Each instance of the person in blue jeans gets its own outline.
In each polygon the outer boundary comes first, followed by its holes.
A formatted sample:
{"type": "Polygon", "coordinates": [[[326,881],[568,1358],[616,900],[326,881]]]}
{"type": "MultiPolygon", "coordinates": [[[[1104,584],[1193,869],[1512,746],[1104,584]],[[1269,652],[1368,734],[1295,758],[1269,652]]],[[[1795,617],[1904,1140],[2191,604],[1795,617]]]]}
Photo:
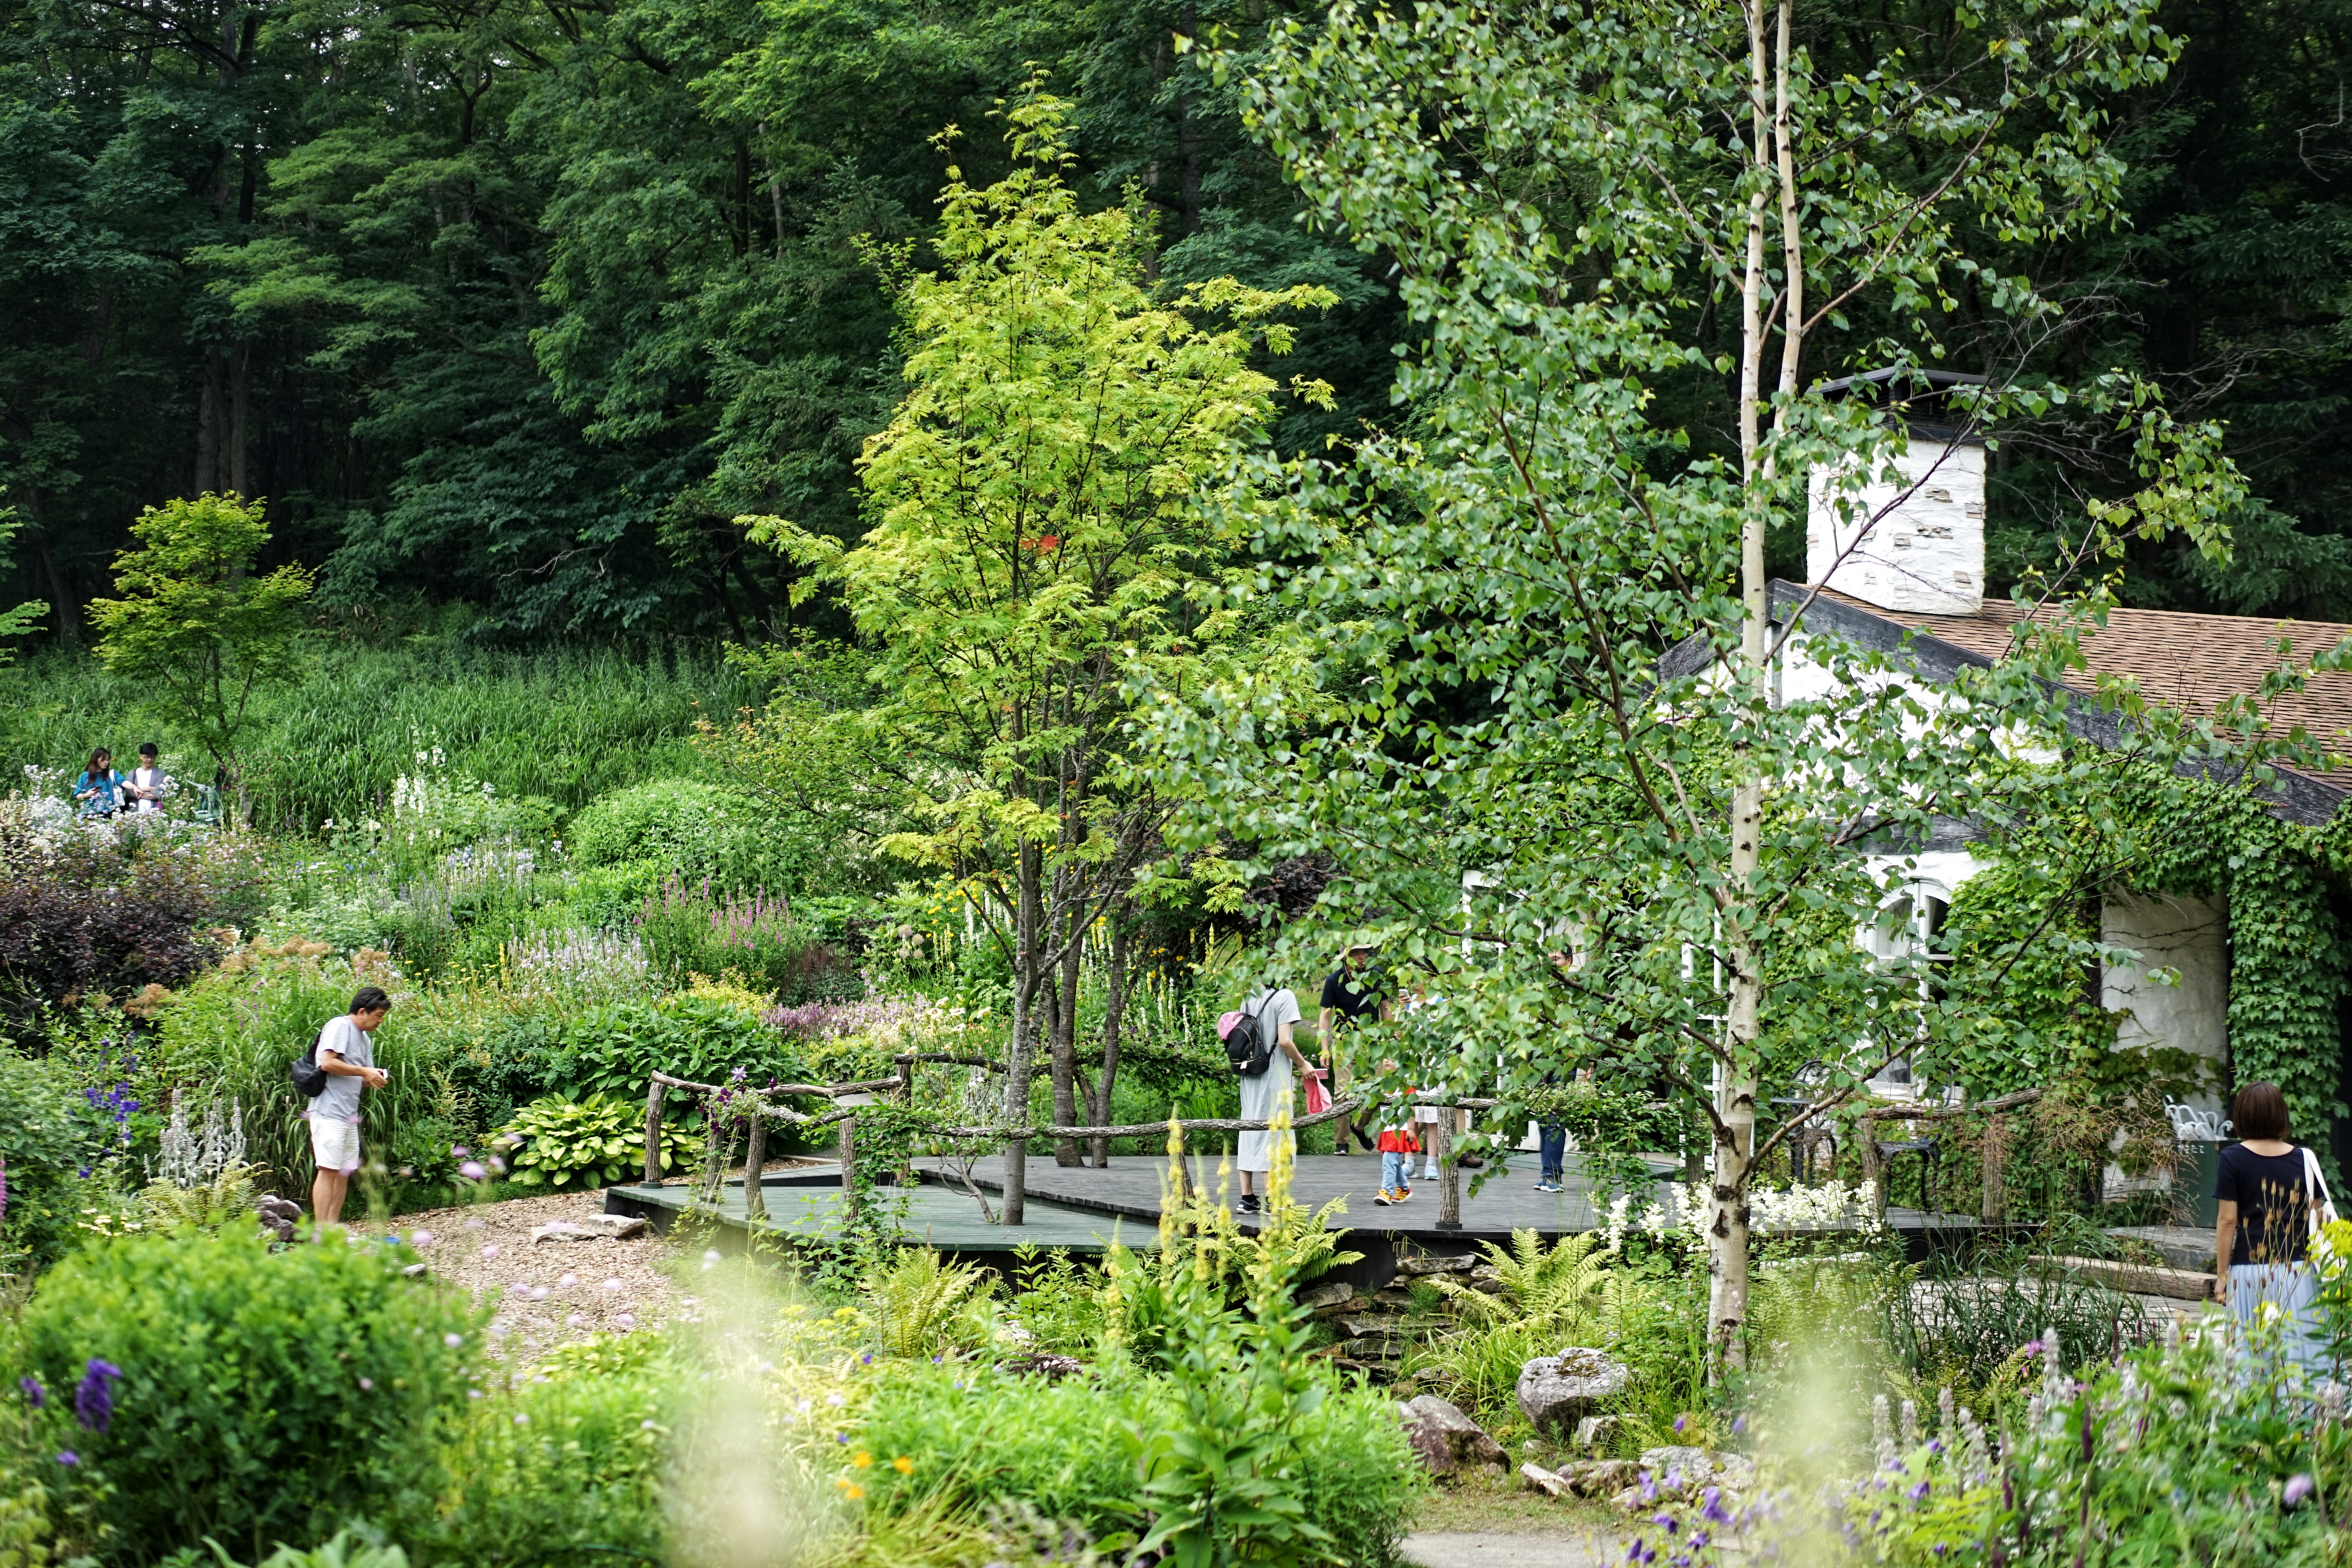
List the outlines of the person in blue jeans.
{"type": "Polygon", "coordinates": [[[1558,1194],[1563,1190],[1567,1130],[1564,1124],[1545,1125],[1538,1123],[1541,1171],[1534,1190],[1541,1193],[1558,1194]]]}

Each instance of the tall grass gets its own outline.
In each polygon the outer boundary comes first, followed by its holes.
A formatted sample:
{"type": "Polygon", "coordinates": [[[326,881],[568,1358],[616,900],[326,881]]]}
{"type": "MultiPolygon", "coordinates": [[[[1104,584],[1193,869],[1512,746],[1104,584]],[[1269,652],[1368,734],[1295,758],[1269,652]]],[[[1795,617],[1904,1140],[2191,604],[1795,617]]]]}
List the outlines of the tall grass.
{"type": "MultiPolygon", "coordinates": [[[[440,644],[393,650],[325,645],[313,655],[300,681],[258,693],[244,752],[257,824],[275,830],[313,830],[320,821],[383,815],[396,778],[416,771],[415,752],[440,747],[450,773],[488,781],[503,795],[544,795],[567,814],[610,790],[640,781],[698,772],[691,734],[698,710],[722,719],[760,694],[709,647],[679,643],[633,649],[560,647],[519,654],[440,644]]],[[[24,765],[77,770],[93,745],[107,744],[121,757],[154,739],[192,782],[210,772],[185,742],[137,713],[140,689],[107,674],[91,657],[50,653],[26,658],[0,677],[10,700],[0,704],[0,789],[19,783],[24,765]]]]}

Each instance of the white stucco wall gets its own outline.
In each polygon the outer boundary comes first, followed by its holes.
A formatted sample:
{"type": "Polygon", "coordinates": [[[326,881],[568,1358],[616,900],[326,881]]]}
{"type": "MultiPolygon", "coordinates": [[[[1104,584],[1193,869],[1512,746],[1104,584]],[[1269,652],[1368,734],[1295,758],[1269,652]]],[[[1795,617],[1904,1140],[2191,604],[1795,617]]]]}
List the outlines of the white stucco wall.
{"type": "MultiPolygon", "coordinates": [[[[2137,951],[2138,964],[2112,963],[2103,969],[2101,1004],[2126,1015],[2117,1030],[2117,1047],[2164,1045],[2201,1056],[2216,1063],[2215,1084],[2227,1082],[2229,950],[2226,900],[2166,897],[2124,893],[2111,894],[2102,904],[2102,940],[2110,945],[2137,951]],[[2162,972],[2175,983],[2166,984],[2155,972],[2162,972]]],[[[2105,1170],[2105,1195],[2112,1200],[2133,1191],[2170,1191],[2169,1172],[2132,1179],[2112,1163],[2105,1170]]],[[[2217,1110],[2221,1102],[2217,1093],[2191,1097],[2200,1110],[2217,1110]]]]}
{"type": "Polygon", "coordinates": [[[2194,1053],[2226,1068],[2228,1047],[2229,955],[2227,902],[2222,899],[2162,898],[2125,892],[2112,895],[2102,904],[2102,941],[2139,952],[2138,965],[2109,964],[2102,973],[2101,1001],[2108,1009],[2128,1013],[2118,1028],[2118,1047],[2168,1046],[2194,1053]],[[2177,984],[2164,984],[2150,972],[2161,970],[2177,975],[2177,984]]]}

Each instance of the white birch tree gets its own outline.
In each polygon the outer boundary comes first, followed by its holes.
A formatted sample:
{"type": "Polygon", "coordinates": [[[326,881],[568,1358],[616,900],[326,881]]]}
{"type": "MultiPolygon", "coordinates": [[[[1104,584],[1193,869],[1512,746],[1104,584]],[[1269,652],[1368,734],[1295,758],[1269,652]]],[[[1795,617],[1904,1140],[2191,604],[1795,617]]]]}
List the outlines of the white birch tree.
{"type": "MultiPolygon", "coordinates": [[[[1964,366],[1985,382],[1952,395],[1943,420],[1998,441],[2023,421],[2069,420],[2118,447],[2137,481],[2076,504],[2076,564],[2096,568],[2125,533],[2183,528],[2217,552],[2235,482],[2210,428],[2179,428],[2127,363],[2053,374],[2036,352],[2075,320],[2030,273],[2041,247],[2113,216],[2124,167],[2107,143],[2110,96],[2161,77],[2175,52],[2147,0],[2014,0],[1864,13],[1790,0],[1332,7],[1320,26],[1280,23],[1243,83],[1254,122],[1328,224],[1394,258],[1415,331],[1397,384],[1401,426],[1288,472],[1285,520],[1242,517],[1268,566],[1263,589],[1285,594],[1292,638],[1159,717],[1160,742],[1213,826],[1265,860],[1314,849],[1335,856],[1329,917],[1382,927],[1463,1041],[1454,1087],[1493,1092],[1583,1064],[1655,1081],[1688,1098],[1709,1138],[1710,1334],[1723,1365],[1740,1358],[1760,1098],[1807,1058],[1831,1060],[1823,1102],[1968,1021],[1964,1002],[1932,994],[1920,955],[1874,956],[1855,945],[1901,877],[1870,870],[1957,817],[1992,834],[2016,813],[2096,791],[2113,755],[2065,744],[2075,628],[2101,613],[2106,587],[2075,575],[2034,585],[2047,624],[1993,670],[1967,671],[1939,698],[1896,679],[1904,658],[1810,637],[1822,688],[1776,701],[1773,677],[1791,628],[1768,606],[1767,537],[1804,517],[1808,472],[1830,464],[1851,512],[1865,479],[1893,477],[1905,427],[1885,404],[1826,393],[1824,381],[1862,369],[1964,366]],[[1663,658],[1695,637],[1714,656],[1695,670],[1663,658]]],[[[2231,739],[2163,721],[2113,689],[2102,700],[2135,751],[2169,764],[2231,739]]]]}

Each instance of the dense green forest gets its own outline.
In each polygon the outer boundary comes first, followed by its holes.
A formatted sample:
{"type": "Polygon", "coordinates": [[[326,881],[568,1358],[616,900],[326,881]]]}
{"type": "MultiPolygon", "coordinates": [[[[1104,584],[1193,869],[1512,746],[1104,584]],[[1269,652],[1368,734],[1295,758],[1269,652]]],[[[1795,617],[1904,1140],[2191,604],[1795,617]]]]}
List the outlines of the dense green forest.
{"type": "MultiPolygon", "coordinates": [[[[858,531],[852,458],[901,395],[887,288],[862,241],[925,240],[950,154],[987,179],[1002,166],[992,104],[1037,67],[1078,103],[1079,174],[1097,204],[1136,188],[1158,219],[1158,276],[1332,288],[1342,304],[1307,324],[1277,375],[1318,375],[1338,390],[1335,407],[1292,411],[1276,436],[1292,452],[1370,422],[1391,423],[1391,369],[1407,328],[1384,258],[1301,221],[1302,203],[1242,122],[1240,87],[1268,26],[1319,26],[1319,11],[1258,1],[602,0],[0,0],[0,497],[22,520],[0,601],[47,600],[55,640],[71,647],[140,507],[212,489],[268,498],[278,553],[322,569],[320,604],[356,630],[461,629],[507,638],[632,631],[757,638],[792,626],[789,565],[747,540],[738,516],[770,512],[835,536],[858,531]]],[[[2181,1],[2163,14],[2188,50],[2166,80],[2110,106],[2134,172],[2129,227],[2032,257],[2026,268],[2072,308],[2059,329],[2025,346],[1985,335],[1983,355],[2073,380],[2092,365],[2135,364],[2158,377],[2180,416],[2224,420],[2258,500],[2235,518],[2238,560],[2222,571],[2172,545],[2134,558],[2126,597],[2147,605],[2352,618],[2352,499],[2339,478],[2352,251],[2352,132],[2344,102],[2347,13],[2333,0],[2181,1]]],[[[2106,464],[2098,433],[2063,426],[2011,435],[1996,474],[1995,577],[2038,559],[2071,494],[2106,464]]],[[[1889,14],[1809,8],[1816,47],[1833,56],[1845,31],[1949,35],[1941,0],[1905,0],[1889,14]]],[[[1700,384],[1675,411],[1703,444],[1728,415],[1721,389],[1700,384]]]]}

